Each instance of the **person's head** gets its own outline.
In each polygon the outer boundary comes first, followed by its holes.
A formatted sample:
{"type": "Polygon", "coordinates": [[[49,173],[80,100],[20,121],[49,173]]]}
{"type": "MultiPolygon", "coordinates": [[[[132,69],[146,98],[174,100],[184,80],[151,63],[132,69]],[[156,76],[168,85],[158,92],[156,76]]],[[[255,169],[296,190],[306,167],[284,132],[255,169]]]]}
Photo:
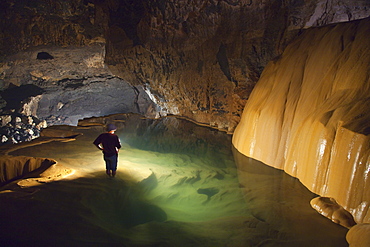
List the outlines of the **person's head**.
{"type": "Polygon", "coordinates": [[[116,131],[117,127],[113,124],[108,124],[106,130],[107,128],[107,132],[112,133],[114,133],[116,131]]]}

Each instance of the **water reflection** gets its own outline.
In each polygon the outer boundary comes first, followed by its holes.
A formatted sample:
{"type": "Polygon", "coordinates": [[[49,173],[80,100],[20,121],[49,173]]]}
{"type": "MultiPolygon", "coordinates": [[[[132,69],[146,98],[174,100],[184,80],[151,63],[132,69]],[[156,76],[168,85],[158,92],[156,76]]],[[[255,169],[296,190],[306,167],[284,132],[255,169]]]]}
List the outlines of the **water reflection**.
{"type": "Polygon", "coordinates": [[[131,115],[125,119],[125,126],[117,131],[122,141],[135,148],[162,153],[170,153],[194,156],[201,158],[211,166],[216,167],[227,167],[226,160],[230,160],[232,156],[231,147],[231,136],[219,131],[210,128],[199,126],[185,120],[173,117],[169,117],[158,120],[146,119],[142,119],[137,115],[131,115]]]}
{"type": "Polygon", "coordinates": [[[35,188],[6,187],[1,190],[11,189],[15,192],[0,193],[0,213],[2,228],[0,238],[9,243],[15,243],[19,246],[25,246],[30,242],[55,246],[322,246],[347,246],[344,238],[346,230],[332,223],[312,210],[307,202],[314,196],[295,179],[278,170],[271,168],[242,155],[232,148],[230,135],[172,117],[158,120],[143,119],[137,115],[116,115],[106,119],[102,118],[87,120],[89,122],[114,122],[118,127],[117,133],[121,139],[123,148],[119,155],[119,167],[116,179],[108,179],[104,172],[104,163],[100,153],[91,143],[104,127],[75,128],[84,134],[72,142],[54,142],[42,145],[20,149],[10,154],[54,158],[60,163],[78,171],[83,177],[46,184],[35,188]]]}
{"type": "Polygon", "coordinates": [[[299,180],[288,175],[284,172],[268,166],[261,163],[240,153],[235,149],[233,149],[234,156],[238,170],[238,176],[240,184],[243,189],[244,198],[249,206],[250,212],[253,216],[262,222],[267,222],[273,233],[270,239],[264,240],[264,244],[273,244],[270,246],[347,246],[345,239],[346,229],[331,222],[317,213],[309,204],[310,200],[316,196],[300,183],[299,180]]]}

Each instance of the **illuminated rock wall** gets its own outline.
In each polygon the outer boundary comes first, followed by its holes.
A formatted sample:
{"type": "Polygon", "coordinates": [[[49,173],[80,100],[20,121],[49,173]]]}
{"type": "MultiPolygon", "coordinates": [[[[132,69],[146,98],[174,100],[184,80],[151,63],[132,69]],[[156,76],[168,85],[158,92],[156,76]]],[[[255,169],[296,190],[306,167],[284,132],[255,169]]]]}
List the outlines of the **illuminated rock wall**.
{"type": "Polygon", "coordinates": [[[268,64],[261,76],[244,110],[241,121],[234,132],[233,144],[240,152],[274,167],[285,170],[289,174],[300,179],[302,183],[315,193],[334,198],[346,209],[353,214],[356,222],[370,222],[370,181],[369,177],[370,169],[370,79],[370,18],[364,20],[306,30],[296,41],[290,44],[279,59],[268,64]]]}

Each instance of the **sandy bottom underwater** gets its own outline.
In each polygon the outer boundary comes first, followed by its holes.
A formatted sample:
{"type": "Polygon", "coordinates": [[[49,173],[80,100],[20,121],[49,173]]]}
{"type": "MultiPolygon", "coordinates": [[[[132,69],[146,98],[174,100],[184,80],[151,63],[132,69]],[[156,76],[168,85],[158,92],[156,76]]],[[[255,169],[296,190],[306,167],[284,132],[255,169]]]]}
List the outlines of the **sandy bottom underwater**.
{"type": "Polygon", "coordinates": [[[335,247],[348,245],[345,239],[347,229],[333,223],[319,214],[311,208],[309,202],[315,195],[307,190],[299,181],[282,172],[242,155],[232,148],[230,135],[174,118],[166,118],[159,120],[148,120],[132,116],[122,124],[115,122],[123,146],[119,154],[118,172],[116,178],[109,178],[106,174],[101,152],[91,143],[103,130],[103,126],[80,127],[62,126],[53,128],[83,133],[70,142],[63,139],[32,146],[20,146],[9,155],[53,158],[57,163],[40,174],[19,179],[0,187],[0,246],[213,246],[311,246],[335,247]]]}

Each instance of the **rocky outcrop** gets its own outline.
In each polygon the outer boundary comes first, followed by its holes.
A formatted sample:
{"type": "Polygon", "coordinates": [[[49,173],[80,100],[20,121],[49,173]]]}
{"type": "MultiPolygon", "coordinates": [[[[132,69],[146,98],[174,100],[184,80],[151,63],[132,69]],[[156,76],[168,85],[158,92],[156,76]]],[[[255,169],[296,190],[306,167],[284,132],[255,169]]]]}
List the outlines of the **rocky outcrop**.
{"type": "Polygon", "coordinates": [[[269,63],[255,88],[244,110],[242,119],[233,136],[233,144],[242,153],[277,168],[285,170],[289,174],[296,177],[313,192],[326,197],[332,197],[349,212],[353,214],[354,218],[358,223],[370,221],[370,196],[369,192],[370,182],[368,178],[370,154],[369,138],[370,130],[369,96],[370,32],[370,17],[363,20],[306,30],[297,40],[287,47],[280,59],[269,63]]]}

